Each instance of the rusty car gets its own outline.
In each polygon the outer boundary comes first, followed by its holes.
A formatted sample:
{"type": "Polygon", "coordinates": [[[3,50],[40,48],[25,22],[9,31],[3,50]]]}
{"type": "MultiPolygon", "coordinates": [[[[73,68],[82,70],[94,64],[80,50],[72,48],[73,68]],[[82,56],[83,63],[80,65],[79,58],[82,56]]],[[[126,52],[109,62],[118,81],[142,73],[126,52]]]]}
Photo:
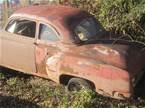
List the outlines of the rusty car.
{"type": "Polygon", "coordinates": [[[141,43],[128,40],[124,39],[114,38],[109,38],[105,30],[101,25],[94,17],[94,16],[83,10],[71,7],[58,5],[36,5],[34,6],[24,7],[18,10],[12,14],[9,18],[8,22],[5,27],[0,33],[0,66],[5,67],[29,74],[30,74],[50,79],[56,83],[65,85],[69,91],[77,91],[83,88],[88,88],[94,90],[98,93],[112,98],[119,99],[123,99],[128,98],[132,96],[134,92],[134,88],[140,79],[143,74],[142,69],[145,65],[145,45],[141,43]]]}

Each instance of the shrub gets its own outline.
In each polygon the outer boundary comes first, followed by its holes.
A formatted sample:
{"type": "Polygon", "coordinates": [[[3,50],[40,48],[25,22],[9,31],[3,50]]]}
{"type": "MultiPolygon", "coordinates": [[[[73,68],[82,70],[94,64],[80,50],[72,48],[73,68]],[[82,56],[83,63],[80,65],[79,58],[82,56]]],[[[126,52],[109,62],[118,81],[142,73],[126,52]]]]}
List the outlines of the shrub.
{"type": "Polygon", "coordinates": [[[134,40],[138,40],[143,41],[145,40],[145,30],[143,26],[145,26],[144,24],[145,18],[144,19],[145,7],[145,1],[143,0],[101,0],[100,3],[100,8],[99,13],[97,17],[101,22],[106,29],[109,30],[116,32],[116,33],[128,35],[133,37],[134,40]]]}
{"type": "Polygon", "coordinates": [[[95,92],[92,91],[87,89],[83,89],[85,90],[82,90],[78,92],[77,92],[73,95],[73,99],[71,105],[71,107],[69,108],[89,108],[93,102],[93,99],[94,101],[96,94],[95,96],[95,92]]]}

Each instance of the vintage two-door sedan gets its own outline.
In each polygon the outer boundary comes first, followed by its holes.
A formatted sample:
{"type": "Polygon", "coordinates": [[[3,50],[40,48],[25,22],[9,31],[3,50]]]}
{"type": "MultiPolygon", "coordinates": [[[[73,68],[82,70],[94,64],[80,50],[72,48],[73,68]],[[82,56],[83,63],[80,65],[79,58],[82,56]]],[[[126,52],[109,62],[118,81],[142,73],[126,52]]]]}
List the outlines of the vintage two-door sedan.
{"type": "Polygon", "coordinates": [[[115,38],[109,39],[103,28],[99,23],[93,16],[82,10],[70,7],[62,6],[55,6],[41,5],[39,6],[32,6],[23,8],[17,11],[11,15],[7,24],[4,30],[0,34],[0,66],[5,67],[16,70],[26,73],[36,75],[41,77],[48,78],[58,83],[62,84],[67,85],[68,90],[73,91],[79,90],[85,87],[92,89],[101,94],[107,96],[118,99],[122,99],[130,97],[133,93],[134,88],[136,84],[141,77],[143,73],[141,70],[145,64],[145,47],[143,44],[135,42],[130,42],[126,40],[114,39],[115,38]]]}

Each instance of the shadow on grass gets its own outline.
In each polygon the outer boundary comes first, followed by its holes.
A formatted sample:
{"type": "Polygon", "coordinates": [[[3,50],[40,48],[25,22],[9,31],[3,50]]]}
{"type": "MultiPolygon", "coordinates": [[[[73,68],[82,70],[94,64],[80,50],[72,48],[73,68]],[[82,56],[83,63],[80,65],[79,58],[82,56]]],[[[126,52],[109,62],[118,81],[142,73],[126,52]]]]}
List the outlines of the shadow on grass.
{"type": "Polygon", "coordinates": [[[36,104],[37,103],[30,102],[27,100],[20,99],[16,97],[10,96],[1,96],[0,94],[0,108],[39,108],[41,107],[36,104]]]}
{"type": "Polygon", "coordinates": [[[13,77],[18,76],[21,78],[21,77],[26,79],[30,79],[29,78],[33,76],[31,75],[25,74],[21,72],[14,70],[2,67],[0,67],[0,73],[2,73],[3,74],[5,78],[9,78],[13,77]]]}

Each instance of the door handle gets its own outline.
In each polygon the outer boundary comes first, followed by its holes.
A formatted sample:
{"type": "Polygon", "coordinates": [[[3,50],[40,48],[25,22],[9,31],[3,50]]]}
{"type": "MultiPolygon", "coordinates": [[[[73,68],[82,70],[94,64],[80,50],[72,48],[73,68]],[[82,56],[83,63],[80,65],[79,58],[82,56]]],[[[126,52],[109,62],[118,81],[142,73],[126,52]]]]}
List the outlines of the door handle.
{"type": "Polygon", "coordinates": [[[38,45],[38,43],[36,42],[34,42],[34,45],[38,45]]]}

